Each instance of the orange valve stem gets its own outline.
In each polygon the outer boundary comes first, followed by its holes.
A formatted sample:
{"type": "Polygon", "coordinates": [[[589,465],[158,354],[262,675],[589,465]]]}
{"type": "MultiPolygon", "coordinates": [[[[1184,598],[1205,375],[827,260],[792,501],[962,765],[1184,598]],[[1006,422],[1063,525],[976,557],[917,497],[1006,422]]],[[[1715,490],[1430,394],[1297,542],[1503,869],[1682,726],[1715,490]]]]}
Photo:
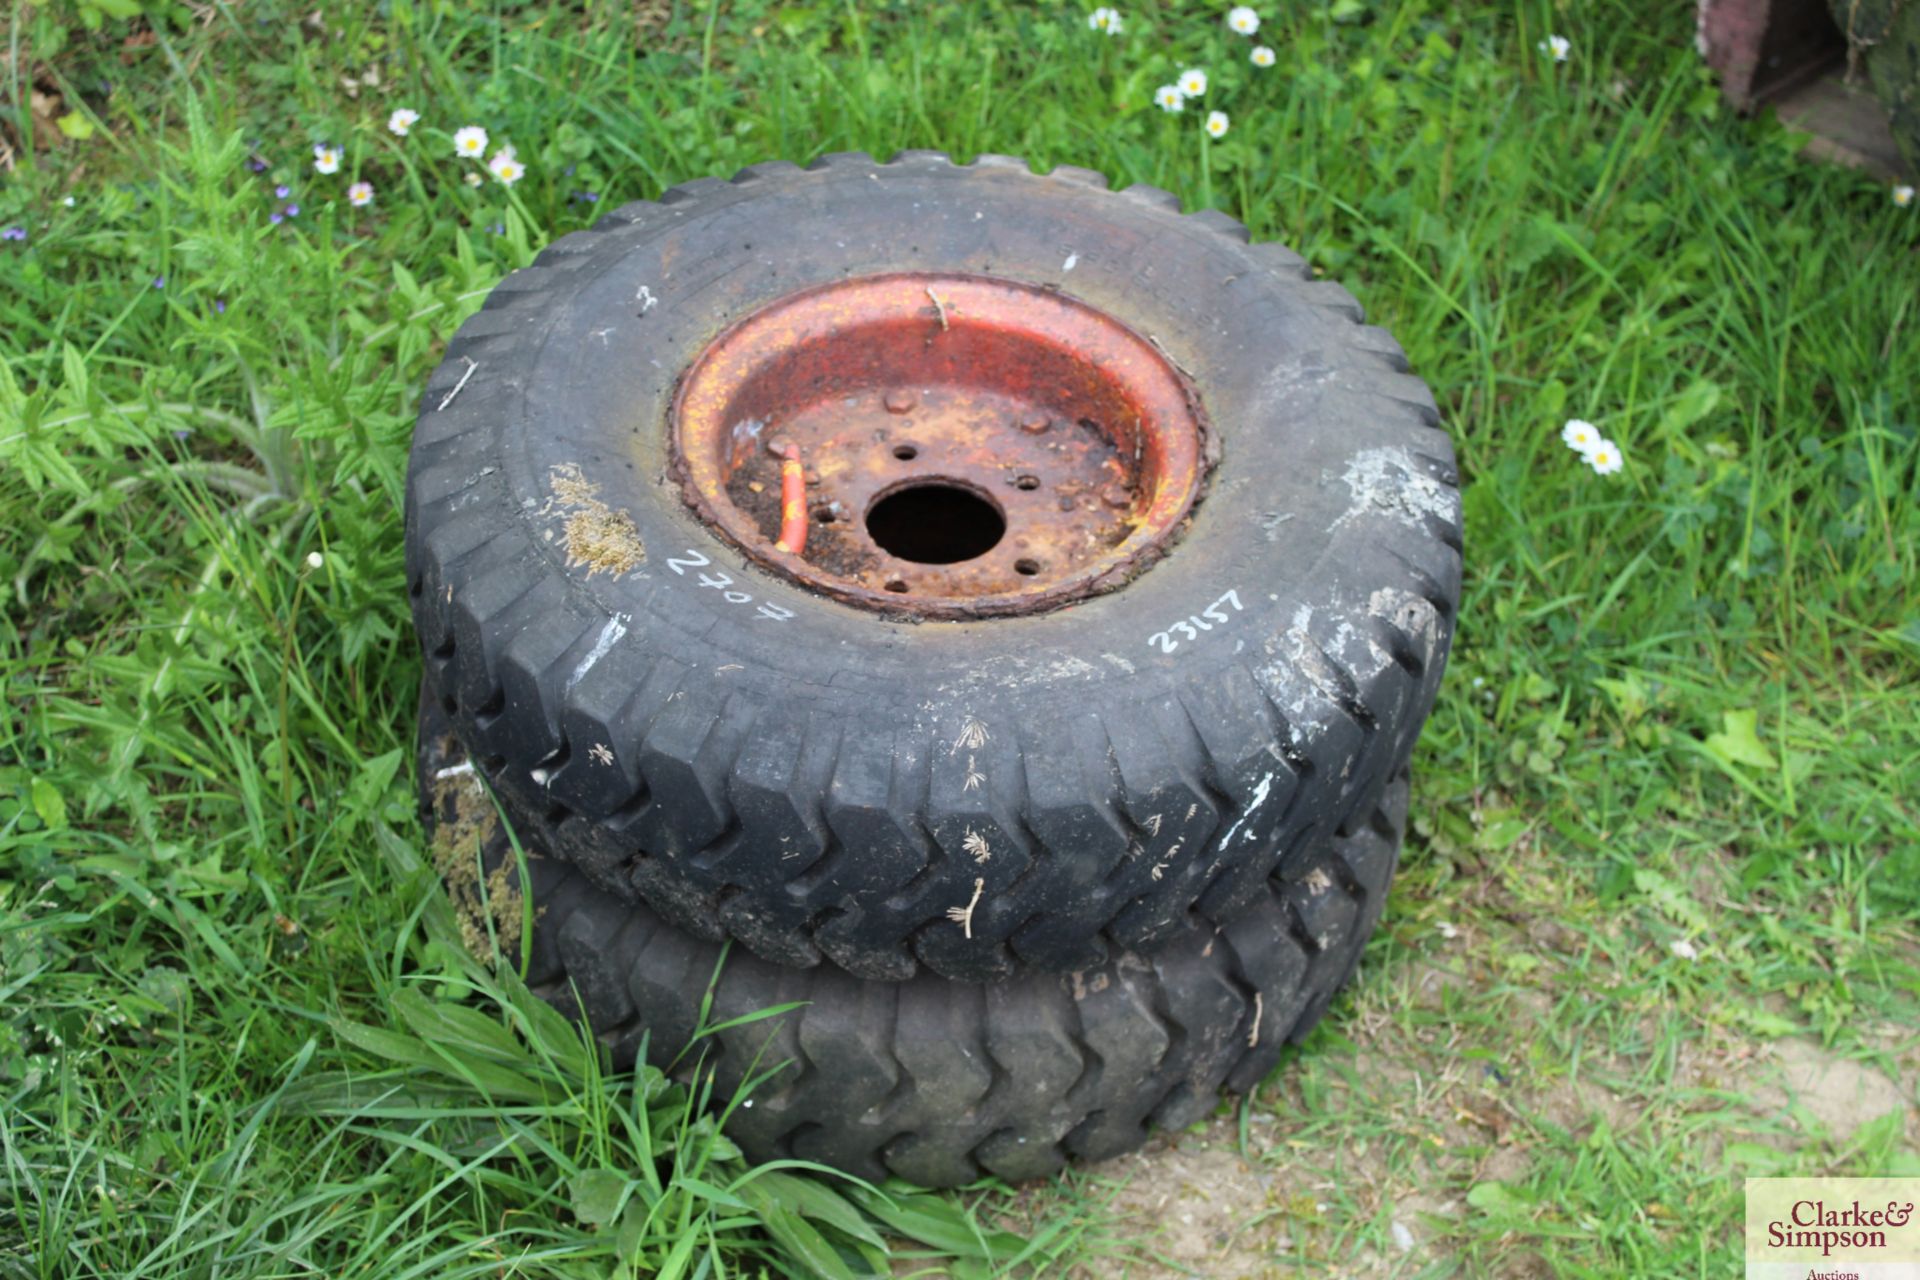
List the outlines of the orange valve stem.
{"type": "Polygon", "coordinates": [[[773,449],[783,460],[781,466],[781,530],[776,549],[789,554],[798,555],[804,551],[808,530],[804,470],[797,447],[790,443],[773,449]]]}

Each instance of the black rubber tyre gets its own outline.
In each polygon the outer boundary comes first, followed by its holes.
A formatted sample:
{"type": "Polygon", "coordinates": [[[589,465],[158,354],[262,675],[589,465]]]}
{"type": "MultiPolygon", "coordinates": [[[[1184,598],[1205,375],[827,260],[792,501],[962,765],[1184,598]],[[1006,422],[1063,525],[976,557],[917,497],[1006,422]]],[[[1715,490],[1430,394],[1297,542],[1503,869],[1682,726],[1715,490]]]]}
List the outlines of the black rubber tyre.
{"type": "Polygon", "coordinates": [[[1452,449],[1427,388],[1344,289],[1314,280],[1300,258],[1212,210],[1182,216],[1174,197],[1146,187],[1108,193],[1099,174],[987,156],[963,168],[934,153],[903,153],[885,166],[857,153],[689,183],[562,239],[501,284],[458,335],[424,396],[408,474],[406,562],[431,688],[497,788],[557,830],[554,852],[702,939],[737,938],[758,955],[797,968],[830,960],[860,977],[902,979],[924,965],[945,976],[982,982],[1028,968],[1062,973],[1155,947],[1241,913],[1338,829],[1362,830],[1409,755],[1443,672],[1460,585],[1460,511],[1452,449]],[[728,322],[806,286],[865,273],[933,269],[1006,277],[1065,291],[1147,335],[1198,387],[1221,452],[1209,488],[1165,560],[1116,590],[1040,616],[910,624],[830,601],[755,566],[695,517],[668,476],[666,417],[681,371],[728,322]],[[569,561],[560,475],[630,550],[617,568],[569,561]],[[974,901],[968,928],[949,916],[974,901]]]}
{"type": "MultiPolygon", "coordinates": [[[[1220,930],[1190,922],[1148,958],[1128,951],[1098,966],[1064,975],[1029,973],[1004,984],[970,985],[924,973],[898,983],[856,979],[828,965],[804,971],[778,965],[692,937],[649,910],[609,895],[566,862],[540,856],[548,837],[537,819],[516,817],[535,913],[527,979],[536,991],[570,1016],[584,1016],[620,1065],[631,1064],[643,1043],[653,1063],[685,1079],[712,1068],[723,1100],[755,1073],[781,1068],[728,1117],[727,1130],[755,1161],[799,1156],[877,1180],[891,1173],[923,1186],[963,1185],[989,1172],[1010,1181],[1052,1174],[1070,1160],[1097,1162],[1137,1148],[1154,1128],[1183,1128],[1209,1113],[1221,1089],[1249,1092],[1272,1071],[1284,1045],[1305,1036],[1355,969],[1384,903],[1398,853],[1408,798],[1404,774],[1388,785],[1353,831],[1301,855],[1285,877],[1268,880],[1241,914],[1220,930]],[[791,1001],[801,1009],[728,1029],[685,1056],[711,982],[710,1026],[791,1001]]],[[[426,823],[477,953],[488,945],[487,911],[514,961],[523,920],[517,862],[505,831],[443,715],[429,707],[422,716],[419,769],[426,823]],[[477,839],[486,875],[471,868],[477,839]]]]}

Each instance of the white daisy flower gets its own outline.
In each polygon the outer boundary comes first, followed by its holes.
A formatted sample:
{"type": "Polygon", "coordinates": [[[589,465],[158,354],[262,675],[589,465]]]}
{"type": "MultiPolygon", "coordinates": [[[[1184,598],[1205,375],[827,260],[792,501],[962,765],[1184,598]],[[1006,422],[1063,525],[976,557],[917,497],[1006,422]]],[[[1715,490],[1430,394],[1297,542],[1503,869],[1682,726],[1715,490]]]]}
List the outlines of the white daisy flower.
{"type": "Polygon", "coordinates": [[[318,144],[313,149],[315,170],[322,174],[334,174],[340,169],[341,154],[338,148],[327,144],[318,144]]]}
{"type": "Polygon", "coordinates": [[[1109,7],[1099,7],[1088,15],[1088,25],[1090,29],[1103,32],[1111,36],[1120,34],[1123,27],[1122,15],[1116,9],[1109,7]]]}
{"type": "Polygon", "coordinates": [[[517,159],[512,149],[508,148],[497,153],[488,160],[487,166],[497,179],[505,185],[512,185],[524,177],[525,167],[517,159]]]}
{"type": "Polygon", "coordinates": [[[1180,74],[1176,82],[1180,92],[1187,98],[1197,98],[1204,95],[1207,89],[1208,81],[1205,71],[1200,69],[1189,69],[1180,74]]]}
{"type": "Polygon", "coordinates": [[[1252,8],[1245,6],[1237,6],[1230,11],[1226,20],[1230,29],[1238,34],[1250,36],[1256,33],[1260,25],[1260,19],[1252,8]]]}
{"type": "Polygon", "coordinates": [[[1164,85],[1155,90],[1154,101],[1163,110],[1172,113],[1182,111],[1185,97],[1177,86],[1164,85]]]}
{"type": "Polygon", "coordinates": [[[1596,473],[1602,475],[1609,475],[1619,472],[1625,464],[1619,446],[1610,440],[1603,439],[1585,454],[1586,459],[1596,473]]]}
{"type": "Polygon", "coordinates": [[[1563,427],[1561,437],[1566,445],[1584,455],[1590,455],[1595,448],[1603,442],[1603,437],[1594,424],[1580,419],[1569,419],[1563,427]]]}
{"type": "Polygon", "coordinates": [[[321,569],[324,565],[324,558],[322,553],[318,551],[311,551],[306,558],[306,562],[310,569],[316,570],[321,569]]]}
{"type": "Polygon", "coordinates": [[[1204,127],[1209,136],[1216,139],[1223,137],[1229,129],[1229,116],[1224,112],[1218,110],[1209,113],[1206,119],[1204,127]]]}
{"type": "Polygon", "coordinates": [[[1669,950],[1675,957],[1689,961],[1698,961],[1699,953],[1692,943],[1685,939],[1677,939],[1669,944],[1669,950]]]}
{"type": "Polygon", "coordinates": [[[419,120],[420,116],[418,112],[409,108],[398,108],[390,114],[387,126],[393,134],[403,137],[408,135],[412,126],[419,120]]]}
{"type": "Polygon", "coordinates": [[[1257,67],[1270,67],[1275,64],[1276,56],[1272,48],[1265,46],[1255,46],[1250,52],[1250,60],[1257,67]]]}
{"type": "Polygon", "coordinates": [[[468,186],[476,188],[482,186],[484,181],[478,172],[469,171],[464,176],[464,181],[468,186]]]}
{"type": "Polygon", "coordinates": [[[1570,57],[1571,45],[1570,39],[1554,34],[1549,36],[1537,46],[1541,52],[1549,54],[1556,63],[1566,63],[1570,57]]]}
{"type": "Polygon", "coordinates": [[[374,190],[372,184],[366,181],[360,181],[351,184],[348,190],[348,197],[352,207],[359,208],[365,207],[371,204],[374,198],[374,190]]]}
{"type": "Polygon", "coordinates": [[[489,140],[486,130],[478,126],[465,126],[455,133],[453,140],[457,155],[469,158],[479,158],[484,154],[489,140]]]}
{"type": "Polygon", "coordinates": [[[1894,204],[1898,207],[1908,207],[1915,199],[1915,188],[1911,185],[1897,185],[1892,188],[1891,196],[1894,204]]]}

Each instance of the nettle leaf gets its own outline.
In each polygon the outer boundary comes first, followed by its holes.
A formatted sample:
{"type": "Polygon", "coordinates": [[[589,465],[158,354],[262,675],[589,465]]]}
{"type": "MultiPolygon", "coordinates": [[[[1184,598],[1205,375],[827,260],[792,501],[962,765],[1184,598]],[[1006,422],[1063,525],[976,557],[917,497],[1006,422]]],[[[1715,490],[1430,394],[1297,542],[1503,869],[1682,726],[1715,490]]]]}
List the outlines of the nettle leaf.
{"type": "Polygon", "coordinates": [[[720,1131],[720,1121],[710,1112],[702,1112],[687,1129],[687,1146],[693,1150],[706,1149],[708,1160],[716,1162],[732,1162],[742,1160],[742,1154],[736,1143],[720,1131]]]}
{"type": "Polygon", "coordinates": [[[1628,672],[1622,680],[1598,676],[1593,683],[1607,693],[1616,711],[1626,723],[1630,724],[1639,719],[1649,708],[1652,698],[1650,688],[1635,672],[1628,672]]]}
{"type": "Polygon", "coordinates": [[[56,786],[43,777],[35,777],[31,784],[31,798],[34,811],[49,830],[56,831],[63,829],[67,824],[67,812],[64,799],[56,786]]]}
{"type": "Polygon", "coordinates": [[[352,832],[363,818],[375,811],[391,786],[403,760],[404,750],[398,748],[366,761],[348,786],[342,824],[343,834],[352,832]]]}
{"type": "Polygon", "coordinates": [[[1663,432],[1682,432],[1711,413],[1718,405],[1722,396],[1721,388],[1713,380],[1701,378],[1695,381],[1683,391],[1662,417],[1660,426],[1663,432]]]}
{"type": "Polygon", "coordinates": [[[1635,888],[1649,898],[1661,912],[1694,933],[1705,933],[1711,930],[1706,914],[1697,901],[1671,880],[1657,871],[1642,868],[1633,872],[1632,881],[1635,888]]]}
{"type": "Polygon", "coordinates": [[[338,630],[343,662],[350,666],[356,664],[365,653],[381,647],[398,636],[398,631],[392,623],[377,613],[364,611],[348,619],[338,630]]]}
{"type": "Polygon", "coordinates": [[[1799,1033],[1802,1027],[1792,1020],[1770,1010],[1750,1005],[1734,1005],[1727,1013],[1729,1020],[1746,1028],[1757,1035],[1767,1038],[1778,1038],[1799,1033]]]}
{"type": "Polygon", "coordinates": [[[1540,410],[1542,417],[1549,420],[1556,417],[1564,410],[1568,396],[1568,389],[1565,383],[1559,379],[1552,378],[1543,383],[1540,388],[1540,410]]]}
{"type": "Polygon", "coordinates": [[[410,315],[422,305],[423,291],[414,274],[401,262],[395,261],[392,265],[392,274],[394,282],[394,305],[392,310],[402,317],[410,315]]]}
{"type": "Polygon", "coordinates": [[[585,1224],[597,1227],[610,1225],[618,1215],[630,1181],[626,1176],[605,1169],[589,1169],[568,1179],[570,1203],[575,1217],[585,1224]]]}
{"type": "Polygon", "coordinates": [[[1706,737],[1702,745],[1715,758],[1725,765],[1744,765],[1772,772],[1778,769],[1777,759],[1757,736],[1757,712],[1751,709],[1725,711],[1722,716],[1722,730],[1706,737]]]}
{"type": "MultiPolygon", "coordinates": [[[[0,420],[16,421],[25,417],[30,398],[21,390],[8,363],[0,360],[0,420]]],[[[6,434],[0,434],[0,443],[8,438],[6,434]]]]}
{"type": "Polygon", "coordinates": [[[13,460],[30,487],[37,491],[50,484],[83,497],[92,491],[82,475],[68,460],[58,441],[52,438],[42,429],[28,428],[24,442],[13,460]]]}
{"type": "Polygon", "coordinates": [[[1510,811],[1489,815],[1484,827],[1477,832],[1473,840],[1474,847],[1490,851],[1501,851],[1515,846],[1530,828],[1531,823],[1526,816],[1510,811]]]}
{"type": "Polygon", "coordinates": [[[1470,1205],[1492,1215],[1517,1215],[1526,1213],[1533,1204],[1523,1193],[1509,1184],[1497,1181],[1476,1183],[1468,1192],[1467,1200],[1470,1205]]]}
{"type": "Polygon", "coordinates": [[[1532,218],[1517,224],[1506,253],[1506,266],[1516,273],[1523,273],[1547,259],[1567,253],[1569,240],[1579,243],[1576,232],[1583,233],[1590,241],[1592,233],[1584,228],[1574,228],[1544,214],[1538,214],[1532,218]]]}
{"type": "Polygon", "coordinates": [[[62,343],[62,366],[66,392],[76,400],[85,402],[90,388],[90,381],[85,362],[79,351],[70,343],[62,343]]]}

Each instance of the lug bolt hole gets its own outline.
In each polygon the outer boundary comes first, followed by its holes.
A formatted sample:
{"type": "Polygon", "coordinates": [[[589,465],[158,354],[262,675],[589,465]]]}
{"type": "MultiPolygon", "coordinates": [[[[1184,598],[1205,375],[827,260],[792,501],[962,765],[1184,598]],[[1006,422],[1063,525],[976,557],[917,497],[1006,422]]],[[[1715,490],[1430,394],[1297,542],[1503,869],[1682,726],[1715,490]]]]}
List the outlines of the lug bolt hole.
{"type": "Polygon", "coordinates": [[[902,444],[893,448],[892,453],[895,458],[904,461],[914,460],[918,455],[918,451],[915,446],[908,444],[902,444]]]}
{"type": "Polygon", "coordinates": [[[820,524],[832,524],[836,518],[833,508],[824,506],[815,509],[814,514],[815,521],[820,524]]]}
{"type": "Polygon", "coordinates": [[[1038,574],[1042,567],[1039,561],[1028,558],[1023,558],[1016,561],[1014,565],[1015,571],[1024,576],[1033,576],[1038,574]]]}
{"type": "Polygon", "coordinates": [[[1039,488],[1041,482],[1037,476],[1028,474],[1018,476],[1015,482],[1015,487],[1024,491],[1033,491],[1039,488]]]}
{"type": "Polygon", "coordinates": [[[896,579],[889,581],[885,584],[885,589],[890,592],[897,593],[905,593],[909,590],[908,585],[905,581],[896,579]]]}

